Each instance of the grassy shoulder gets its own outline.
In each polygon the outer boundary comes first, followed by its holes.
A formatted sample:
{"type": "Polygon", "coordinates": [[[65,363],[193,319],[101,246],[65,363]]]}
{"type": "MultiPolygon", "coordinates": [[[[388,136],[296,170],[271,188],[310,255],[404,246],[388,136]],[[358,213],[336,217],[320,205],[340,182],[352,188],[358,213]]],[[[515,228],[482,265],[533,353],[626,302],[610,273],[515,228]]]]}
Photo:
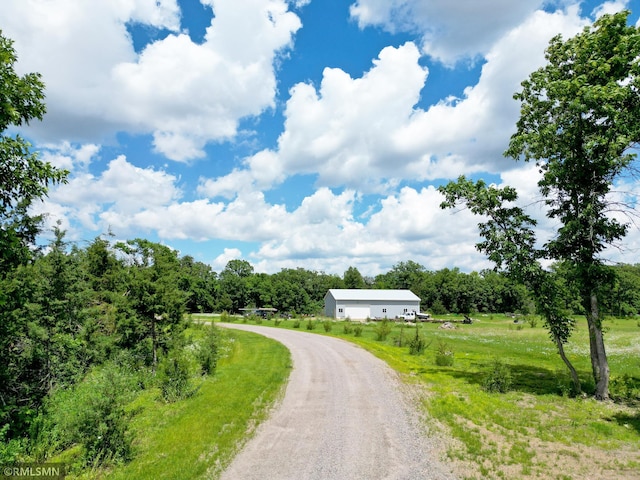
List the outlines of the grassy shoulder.
{"type": "MultiPolygon", "coordinates": [[[[444,439],[442,454],[455,465],[462,479],[504,478],[571,479],[592,478],[607,479],[640,478],[640,326],[636,320],[608,320],[606,340],[612,376],[612,393],[620,398],[618,402],[598,402],[586,396],[575,398],[570,396],[570,380],[559,357],[540,322],[533,327],[526,321],[515,324],[513,318],[497,315],[477,317],[472,325],[454,324],[455,328],[444,328],[438,323],[424,323],[417,326],[428,347],[419,355],[409,354],[409,343],[416,333],[414,325],[389,323],[390,331],[381,339],[381,323],[364,324],[358,334],[355,322],[340,322],[321,319],[274,321],[256,320],[260,324],[283,328],[292,328],[340,337],[360,345],[388,363],[419,391],[421,407],[428,415],[429,428],[444,439]],[[482,386],[497,361],[508,367],[511,384],[507,393],[488,393],[482,386]],[[453,363],[448,366],[437,365],[436,356],[443,352],[451,352],[453,363]]],[[[586,324],[580,319],[577,329],[567,347],[567,352],[579,372],[585,391],[591,388],[586,324]]]]}
{"type": "MultiPolygon", "coordinates": [[[[66,478],[153,479],[179,479],[216,478],[250,436],[258,424],[266,418],[272,405],[282,393],[290,372],[291,362],[289,351],[280,343],[252,333],[220,329],[220,355],[215,375],[203,377],[194,381],[195,393],[188,398],[171,403],[163,401],[158,387],[144,390],[126,407],[132,414],[129,432],[133,439],[131,461],[104,469],[74,471],[66,478]]],[[[76,447],[58,456],[56,460],[71,463],[79,453],[76,447]]],[[[194,338],[201,334],[201,329],[197,327],[186,333],[194,338]]]]}

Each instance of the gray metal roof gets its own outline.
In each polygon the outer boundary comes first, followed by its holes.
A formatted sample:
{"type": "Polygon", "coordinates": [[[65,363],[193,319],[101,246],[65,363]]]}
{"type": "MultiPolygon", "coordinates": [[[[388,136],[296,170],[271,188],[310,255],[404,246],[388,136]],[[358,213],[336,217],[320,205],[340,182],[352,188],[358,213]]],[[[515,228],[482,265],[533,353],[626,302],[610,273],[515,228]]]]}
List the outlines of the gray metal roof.
{"type": "Polygon", "coordinates": [[[409,290],[373,289],[330,289],[326,295],[332,295],[335,300],[343,300],[366,301],[374,300],[379,301],[420,301],[419,297],[409,290]]]}

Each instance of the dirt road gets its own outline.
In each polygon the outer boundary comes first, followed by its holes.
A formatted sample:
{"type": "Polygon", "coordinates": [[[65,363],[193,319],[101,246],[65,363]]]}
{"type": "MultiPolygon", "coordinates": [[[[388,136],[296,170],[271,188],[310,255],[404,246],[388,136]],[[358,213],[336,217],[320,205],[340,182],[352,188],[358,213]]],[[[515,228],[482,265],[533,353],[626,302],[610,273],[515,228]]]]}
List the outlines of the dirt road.
{"type": "Polygon", "coordinates": [[[453,475],[433,458],[429,441],[419,427],[418,414],[403,395],[400,383],[395,373],[383,362],[361,348],[342,340],[305,332],[241,324],[229,324],[228,327],[256,332],[281,342],[292,352],[293,368],[283,400],[222,475],[222,480],[375,480],[390,479],[399,480],[454,479],[453,475]]]}

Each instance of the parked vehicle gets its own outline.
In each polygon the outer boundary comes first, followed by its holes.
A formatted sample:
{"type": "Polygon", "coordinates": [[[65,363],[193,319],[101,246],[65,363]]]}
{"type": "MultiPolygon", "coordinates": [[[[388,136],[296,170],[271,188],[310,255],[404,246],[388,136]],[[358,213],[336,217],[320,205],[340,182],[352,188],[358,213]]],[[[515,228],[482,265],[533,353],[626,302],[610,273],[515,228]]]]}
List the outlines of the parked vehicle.
{"type": "Polygon", "coordinates": [[[425,321],[430,319],[430,314],[420,312],[413,311],[407,312],[396,317],[397,319],[401,319],[405,321],[415,322],[416,321],[425,321]]]}

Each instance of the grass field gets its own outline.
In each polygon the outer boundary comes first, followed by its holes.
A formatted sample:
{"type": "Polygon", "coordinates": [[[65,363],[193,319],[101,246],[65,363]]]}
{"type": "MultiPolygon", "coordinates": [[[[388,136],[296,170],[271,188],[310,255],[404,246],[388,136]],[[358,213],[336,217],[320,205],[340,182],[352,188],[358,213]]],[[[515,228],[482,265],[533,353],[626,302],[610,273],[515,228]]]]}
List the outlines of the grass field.
{"type": "MultiPolygon", "coordinates": [[[[415,326],[394,323],[384,341],[379,340],[380,323],[365,324],[359,337],[352,331],[357,322],[331,322],[324,319],[310,319],[278,321],[253,320],[261,324],[301,330],[341,337],[360,345],[387,362],[415,387],[428,427],[435,436],[442,438],[442,457],[453,464],[462,479],[584,479],[640,479],[640,327],[637,320],[608,320],[606,326],[606,341],[612,377],[612,393],[626,398],[617,402],[597,402],[587,395],[574,398],[570,396],[570,381],[563,364],[540,321],[533,329],[528,322],[515,324],[512,318],[497,316],[476,316],[472,325],[455,324],[456,329],[443,329],[441,323],[425,323],[417,326],[429,345],[423,354],[409,355],[407,343],[415,334],[415,326]],[[487,393],[482,386],[496,359],[509,368],[512,383],[508,393],[487,393]],[[453,352],[453,366],[437,366],[435,359],[438,350],[453,352]]],[[[592,389],[586,323],[579,319],[577,329],[567,347],[567,353],[578,370],[586,393],[592,389]]],[[[460,320],[454,316],[444,320],[460,320]]]]}

